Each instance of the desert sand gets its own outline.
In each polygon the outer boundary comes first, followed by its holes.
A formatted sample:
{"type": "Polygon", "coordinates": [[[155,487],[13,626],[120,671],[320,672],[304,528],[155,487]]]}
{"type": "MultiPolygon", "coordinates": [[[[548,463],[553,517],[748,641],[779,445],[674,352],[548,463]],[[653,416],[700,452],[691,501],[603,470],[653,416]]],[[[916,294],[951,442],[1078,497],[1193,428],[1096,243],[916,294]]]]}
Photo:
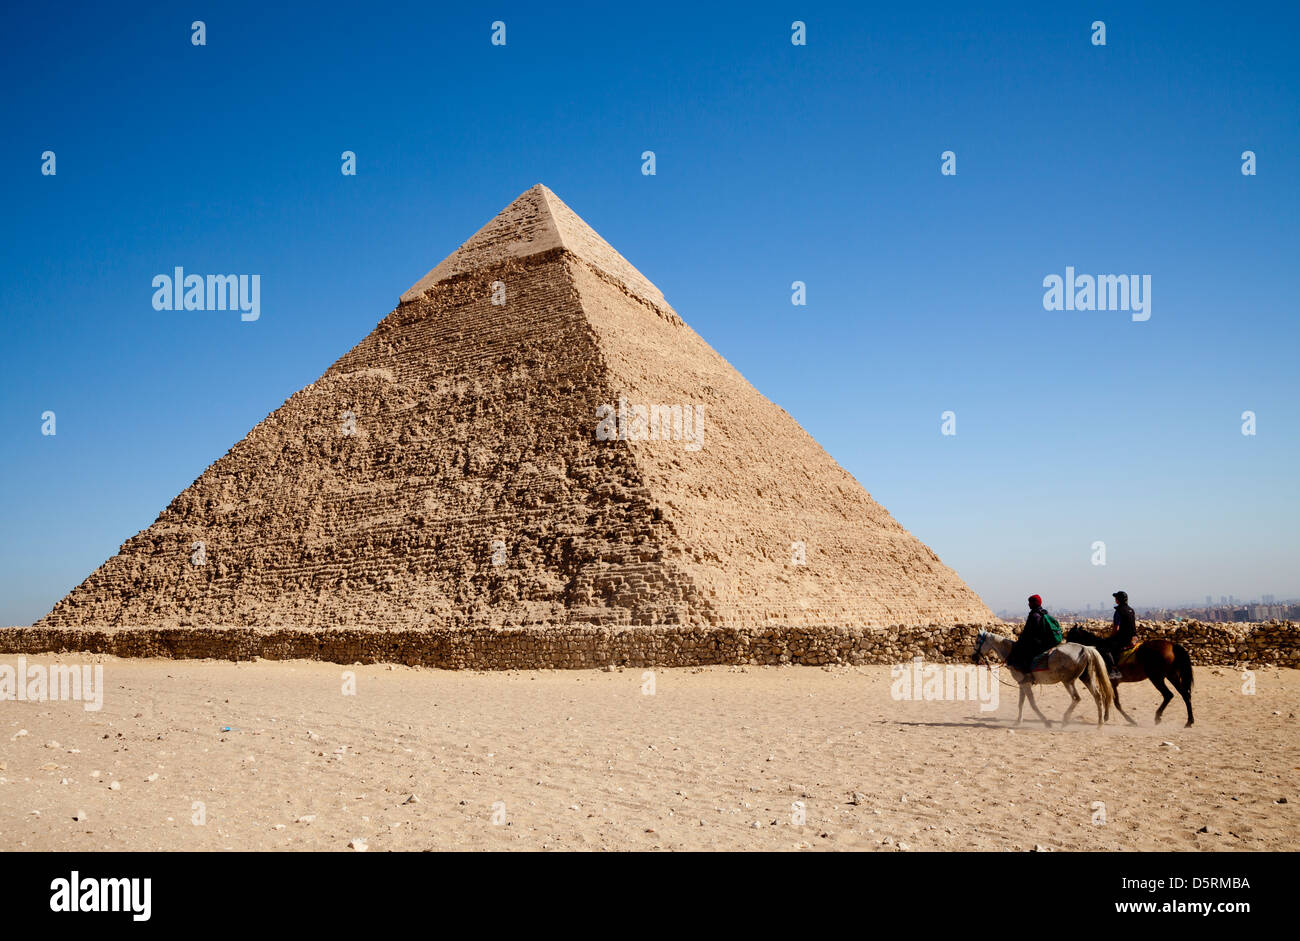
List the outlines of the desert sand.
{"type": "MultiPolygon", "coordinates": [[[[1158,696],[1149,685],[1121,687],[1125,706],[1142,724],[1128,728],[1119,717],[1099,733],[1087,692],[1069,728],[1045,730],[1035,719],[1015,729],[1015,690],[1003,689],[998,710],[984,713],[975,702],[898,702],[891,698],[889,667],[721,667],[657,670],[651,696],[642,670],[477,672],[312,662],[133,660],[69,655],[28,658],[33,663],[103,663],[106,690],[102,711],[86,711],[80,702],[0,702],[0,831],[9,850],[499,850],[1295,850],[1300,843],[1299,672],[1261,668],[1255,695],[1242,694],[1242,675],[1230,667],[1196,667],[1197,725],[1185,730],[1182,704],[1176,699],[1158,728],[1151,723],[1158,696]],[[355,674],[355,695],[343,695],[348,672],[355,674]],[[807,821],[794,822],[799,801],[807,821]]],[[[1068,701],[1062,687],[1038,695],[1048,718],[1059,719],[1068,701]]]]}

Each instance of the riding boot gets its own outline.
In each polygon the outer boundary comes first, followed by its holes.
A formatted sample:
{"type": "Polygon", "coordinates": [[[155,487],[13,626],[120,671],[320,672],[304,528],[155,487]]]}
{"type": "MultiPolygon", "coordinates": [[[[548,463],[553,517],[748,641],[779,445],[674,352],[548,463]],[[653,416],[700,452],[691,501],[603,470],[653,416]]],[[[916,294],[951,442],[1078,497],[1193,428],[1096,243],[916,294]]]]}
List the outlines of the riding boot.
{"type": "Polygon", "coordinates": [[[1122,674],[1117,668],[1115,655],[1113,651],[1109,649],[1101,649],[1102,656],[1106,663],[1109,675],[1112,685],[1117,682],[1122,678],[1122,674]]]}

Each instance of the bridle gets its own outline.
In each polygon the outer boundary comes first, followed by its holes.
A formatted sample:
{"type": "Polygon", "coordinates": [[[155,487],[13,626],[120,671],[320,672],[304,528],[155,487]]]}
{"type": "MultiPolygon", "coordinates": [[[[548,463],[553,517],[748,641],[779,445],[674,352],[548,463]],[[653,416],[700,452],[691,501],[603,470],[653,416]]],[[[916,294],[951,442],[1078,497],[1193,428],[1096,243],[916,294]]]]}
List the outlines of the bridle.
{"type": "MultiPolygon", "coordinates": [[[[986,631],[981,631],[978,636],[978,639],[973,656],[973,662],[977,665],[983,665],[991,669],[991,665],[986,661],[982,661],[982,649],[989,635],[986,631]]],[[[1001,675],[1001,670],[996,675],[1000,684],[1012,688],[1018,688],[1018,684],[1006,682],[1001,675]]]]}

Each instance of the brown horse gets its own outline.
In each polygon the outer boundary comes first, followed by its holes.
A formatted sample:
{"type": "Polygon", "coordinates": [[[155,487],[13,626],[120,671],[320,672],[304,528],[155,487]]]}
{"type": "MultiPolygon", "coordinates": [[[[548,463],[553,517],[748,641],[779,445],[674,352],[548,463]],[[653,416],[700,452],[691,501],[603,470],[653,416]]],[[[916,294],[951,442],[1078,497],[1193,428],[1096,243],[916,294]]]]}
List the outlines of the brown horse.
{"type": "MultiPolygon", "coordinates": [[[[1118,666],[1122,677],[1115,683],[1114,702],[1119,712],[1131,724],[1137,724],[1122,708],[1119,698],[1119,684],[1149,679],[1164,698],[1155,715],[1155,723],[1159,725],[1163,712],[1174,696],[1164,682],[1167,677],[1183,698],[1187,711],[1187,726],[1191,726],[1194,720],[1191,699],[1193,680],[1191,661],[1186,649],[1182,645],[1163,639],[1151,639],[1140,645],[1134,654],[1118,666]]],[[[1082,628],[1073,626],[1066,635],[1068,641],[1091,646],[1105,646],[1108,640],[1082,628]]]]}

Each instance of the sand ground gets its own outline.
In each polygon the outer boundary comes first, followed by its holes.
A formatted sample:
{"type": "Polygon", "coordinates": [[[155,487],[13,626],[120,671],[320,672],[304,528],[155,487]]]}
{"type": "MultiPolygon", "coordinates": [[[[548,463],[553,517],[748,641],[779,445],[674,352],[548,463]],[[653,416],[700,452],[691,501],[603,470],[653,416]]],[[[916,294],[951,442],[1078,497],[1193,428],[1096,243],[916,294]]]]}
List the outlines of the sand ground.
{"type": "MultiPolygon", "coordinates": [[[[1069,728],[1049,730],[1033,720],[1014,730],[1015,691],[1003,688],[999,709],[983,713],[976,702],[902,702],[892,699],[889,668],[723,667],[655,671],[651,696],[642,670],[480,673],[320,663],[134,660],[71,656],[27,658],[30,663],[103,663],[106,692],[102,711],[87,711],[78,702],[0,702],[0,845],[9,850],[341,850],[364,843],[371,851],[468,849],[1049,850],[1292,850],[1300,848],[1300,671],[1260,669],[1255,695],[1242,694],[1242,673],[1231,668],[1197,667],[1197,725],[1185,730],[1182,702],[1176,698],[1159,728],[1151,723],[1159,695],[1147,684],[1121,687],[1125,705],[1141,726],[1114,721],[1099,734],[1088,692],[1069,728]],[[348,671],[355,674],[355,695],[343,694],[348,671]]],[[[1069,699],[1060,686],[1038,697],[1049,718],[1059,719],[1069,699]]]]}

